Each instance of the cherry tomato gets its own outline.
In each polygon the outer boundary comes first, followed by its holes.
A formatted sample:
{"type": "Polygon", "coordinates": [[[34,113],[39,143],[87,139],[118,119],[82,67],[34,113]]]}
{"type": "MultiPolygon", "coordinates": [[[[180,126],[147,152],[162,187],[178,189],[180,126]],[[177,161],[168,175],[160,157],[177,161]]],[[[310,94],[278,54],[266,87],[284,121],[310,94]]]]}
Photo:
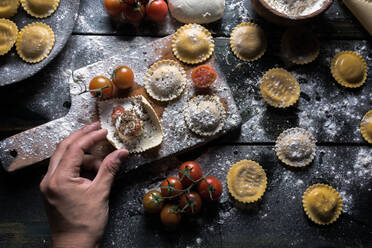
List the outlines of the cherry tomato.
{"type": "Polygon", "coordinates": [[[179,169],[179,177],[183,186],[186,187],[190,186],[193,183],[192,180],[195,181],[199,180],[202,176],[202,171],[198,163],[197,163],[193,161],[187,161],[182,164],[179,169]],[[190,179],[191,177],[191,181],[190,179]]]}
{"type": "Polygon", "coordinates": [[[172,205],[168,204],[161,210],[160,217],[163,224],[170,227],[174,227],[178,225],[180,223],[181,219],[181,214],[176,210],[178,209],[176,205],[172,205]]]}
{"type": "Polygon", "coordinates": [[[200,212],[202,206],[202,202],[201,198],[198,193],[194,192],[190,191],[192,192],[185,193],[185,194],[181,196],[179,205],[180,209],[180,210],[184,210],[185,212],[189,214],[194,215],[200,212]]]}
{"type": "Polygon", "coordinates": [[[124,107],[120,106],[116,106],[113,110],[111,117],[114,122],[115,122],[118,117],[119,116],[125,112],[125,111],[124,107]]]}
{"type": "Polygon", "coordinates": [[[182,189],[182,185],[178,178],[176,177],[168,177],[168,178],[164,180],[161,184],[161,195],[164,197],[174,196],[180,194],[180,192],[182,189]]]}
{"type": "Polygon", "coordinates": [[[152,190],[145,194],[145,195],[143,198],[142,203],[144,208],[146,212],[151,213],[159,213],[161,210],[164,204],[164,202],[161,197],[161,193],[159,191],[155,190],[152,190]]]}
{"type": "Polygon", "coordinates": [[[197,88],[206,88],[210,86],[216,79],[217,78],[217,74],[215,70],[212,66],[208,65],[200,65],[194,69],[191,76],[192,76],[192,80],[197,88]]]}
{"type": "Polygon", "coordinates": [[[133,5],[123,3],[124,9],[123,8],[123,13],[126,18],[129,22],[134,23],[140,22],[143,18],[145,13],[145,8],[142,4],[138,3],[136,3],[133,5]]]}
{"type": "Polygon", "coordinates": [[[113,82],[118,88],[123,89],[127,89],[131,87],[133,85],[134,81],[134,74],[132,70],[128,67],[123,65],[122,66],[118,66],[114,71],[112,75],[112,80],[113,82]]]}
{"type": "Polygon", "coordinates": [[[199,182],[198,187],[198,191],[200,195],[202,198],[203,199],[207,201],[214,201],[218,200],[222,193],[222,185],[220,181],[216,178],[212,176],[207,176],[207,177],[199,182]]]}
{"type": "Polygon", "coordinates": [[[107,78],[108,77],[100,76],[96,76],[90,81],[89,88],[90,91],[93,96],[101,97],[105,99],[111,98],[113,94],[113,86],[112,81],[107,78]],[[101,89],[103,90],[98,90],[101,89]]]}
{"type": "Polygon", "coordinates": [[[148,18],[149,19],[153,21],[158,22],[164,20],[168,13],[168,7],[165,1],[163,0],[150,0],[148,4],[146,6],[146,14],[148,18]]]}
{"type": "Polygon", "coordinates": [[[105,0],[104,2],[104,6],[107,12],[108,13],[112,16],[117,16],[123,11],[123,7],[124,7],[120,0],[105,0]]]}

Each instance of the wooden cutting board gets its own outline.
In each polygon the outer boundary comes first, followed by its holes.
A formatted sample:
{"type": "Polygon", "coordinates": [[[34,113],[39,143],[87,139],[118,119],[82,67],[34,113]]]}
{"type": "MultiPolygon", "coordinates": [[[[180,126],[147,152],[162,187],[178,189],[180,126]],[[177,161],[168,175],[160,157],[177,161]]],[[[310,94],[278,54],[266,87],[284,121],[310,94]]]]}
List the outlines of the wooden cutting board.
{"type": "MultiPolygon", "coordinates": [[[[134,71],[136,85],[128,91],[115,90],[115,97],[125,97],[139,95],[143,95],[155,109],[163,129],[164,135],[162,144],[156,148],[137,154],[131,154],[123,167],[125,172],[147,163],[192,149],[220,136],[231,130],[240,126],[241,119],[230,90],[220,69],[214,55],[204,64],[213,64],[218,74],[217,80],[208,91],[201,91],[194,87],[190,77],[192,71],[196,66],[183,65],[187,75],[187,87],[179,98],[169,103],[161,103],[149,98],[143,87],[143,78],[148,67],[156,61],[163,59],[171,59],[176,60],[171,51],[171,35],[138,48],[127,54],[120,54],[105,60],[95,63],[74,71],[69,83],[72,104],[69,112],[66,116],[10,137],[0,142],[0,161],[5,170],[11,172],[44,160],[52,156],[57,144],[72,132],[99,119],[96,104],[97,99],[92,97],[90,93],[79,94],[83,88],[88,86],[91,79],[99,74],[109,77],[114,68],[119,65],[127,65],[134,71]],[[227,111],[225,128],[216,136],[205,138],[192,133],[186,126],[183,117],[183,110],[188,100],[197,94],[212,94],[218,96],[227,111]]],[[[105,141],[95,146],[91,153],[101,156],[105,156],[114,149],[109,142],[105,141]]]]}

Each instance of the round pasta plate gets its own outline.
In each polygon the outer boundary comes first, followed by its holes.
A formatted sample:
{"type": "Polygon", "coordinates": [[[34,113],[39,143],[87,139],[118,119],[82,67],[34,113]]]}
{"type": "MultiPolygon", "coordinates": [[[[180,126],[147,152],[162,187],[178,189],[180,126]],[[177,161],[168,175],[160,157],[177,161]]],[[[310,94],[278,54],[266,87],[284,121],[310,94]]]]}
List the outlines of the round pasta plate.
{"type": "Polygon", "coordinates": [[[42,22],[48,25],[53,29],[55,36],[55,43],[49,55],[41,62],[33,64],[24,62],[17,54],[15,46],[6,54],[0,57],[0,86],[3,86],[18,82],[28,78],[34,75],[47,65],[50,61],[54,59],[58,53],[62,50],[71,35],[78,14],[80,2],[79,0],[60,0],[60,3],[56,11],[50,16],[46,18],[38,19],[31,16],[20,6],[16,15],[9,19],[17,24],[19,30],[20,30],[27,25],[34,22],[42,22]]]}

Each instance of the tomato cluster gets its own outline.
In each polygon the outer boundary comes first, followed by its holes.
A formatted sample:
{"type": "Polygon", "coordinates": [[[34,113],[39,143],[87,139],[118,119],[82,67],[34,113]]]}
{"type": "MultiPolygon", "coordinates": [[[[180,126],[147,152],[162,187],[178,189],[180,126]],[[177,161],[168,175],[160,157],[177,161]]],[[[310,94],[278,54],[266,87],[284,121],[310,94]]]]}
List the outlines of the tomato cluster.
{"type": "Polygon", "coordinates": [[[163,0],[105,0],[104,5],[106,10],[111,16],[116,17],[123,15],[127,21],[133,23],[137,23],[141,21],[145,16],[150,20],[155,22],[159,22],[165,19],[168,13],[168,8],[167,3],[163,0]]]}
{"type": "MultiPolygon", "coordinates": [[[[94,96],[99,98],[106,99],[112,98],[114,91],[114,86],[120,89],[127,89],[131,87],[134,83],[134,74],[132,70],[126,66],[122,65],[116,67],[113,71],[111,80],[104,76],[97,76],[93,78],[90,82],[88,91],[94,96]]],[[[87,91],[81,92],[83,93],[87,91]]]]}
{"type": "Polygon", "coordinates": [[[193,161],[189,161],[182,164],[179,169],[178,177],[172,176],[167,178],[161,183],[160,190],[152,190],[146,193],[142,201],[145,211],[149,213],[160,213],[160,218],[163,224],[169,227],[175,227],[180,223],[182,214],[194,215],[200,213],[202,206],[202,201],[215,202],[219,199],[222,193],[222,184],[217,178],[210,176],[203,176],[201,168],[199,164],[193,161]]]}

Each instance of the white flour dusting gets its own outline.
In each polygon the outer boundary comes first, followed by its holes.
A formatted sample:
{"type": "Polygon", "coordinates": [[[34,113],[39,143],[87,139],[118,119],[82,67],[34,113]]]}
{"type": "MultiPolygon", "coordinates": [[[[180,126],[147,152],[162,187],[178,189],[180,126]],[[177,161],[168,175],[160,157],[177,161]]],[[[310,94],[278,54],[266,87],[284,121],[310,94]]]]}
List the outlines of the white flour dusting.
{"type": "Polygon", "coordinates": [[[303,16],[311,14],[318,10],[323,6],[326,1],[327,0],[265,0],[266,3],[273,8],[281,13],[282,13],[290,17],[303,16]]]}
{"type": "Polygon", "coordinates": [[[354,165],[354,170],[355,176],[359,177],[361,180],[361,185],[363,185],[364,181],[369,181],[372,177],[372,151],[369,149],[365,150],[360,150],[357,157],[356,161],[354,165]]]}

